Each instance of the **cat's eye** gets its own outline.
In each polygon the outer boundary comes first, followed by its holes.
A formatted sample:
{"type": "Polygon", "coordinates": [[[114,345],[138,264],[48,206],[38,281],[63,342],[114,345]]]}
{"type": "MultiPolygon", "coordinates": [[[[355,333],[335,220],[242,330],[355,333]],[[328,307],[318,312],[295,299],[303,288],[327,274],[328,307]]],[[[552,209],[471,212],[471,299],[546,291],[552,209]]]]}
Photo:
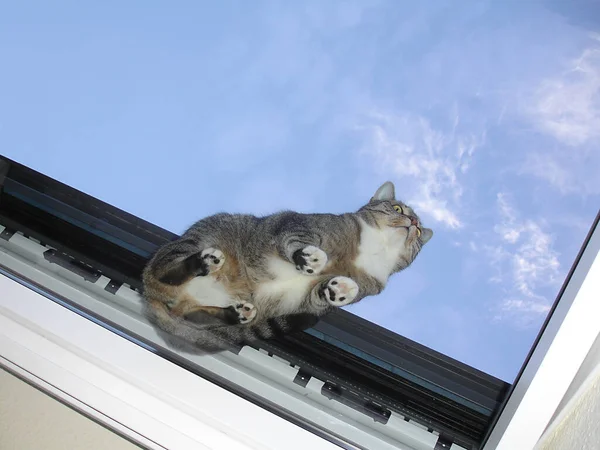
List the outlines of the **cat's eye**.
{"type": "Polygon", "coordinates": [[[403,213],[402,207],[399,205],[394,205],[393,207],[395,211],[402,213],[403,213]]]}

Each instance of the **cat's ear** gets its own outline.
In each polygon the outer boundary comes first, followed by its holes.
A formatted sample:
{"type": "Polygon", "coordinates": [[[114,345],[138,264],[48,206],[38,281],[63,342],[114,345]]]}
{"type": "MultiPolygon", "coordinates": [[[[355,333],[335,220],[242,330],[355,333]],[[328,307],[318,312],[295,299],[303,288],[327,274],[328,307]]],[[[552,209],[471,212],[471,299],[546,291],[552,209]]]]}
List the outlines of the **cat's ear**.
{"type": "Polygon", "coordinates": [[[427,228],[422,228],[420,238],[423,244],[427,243],[431,238],[433,236],[433,232],[431,229],[427,228]]]}
{"type": "Polygon", "coordinates": [[[371,199],[371,201],[391,201],[395,200],[395,188],[393,182],[387,181],[379,188],[371,199]]]}

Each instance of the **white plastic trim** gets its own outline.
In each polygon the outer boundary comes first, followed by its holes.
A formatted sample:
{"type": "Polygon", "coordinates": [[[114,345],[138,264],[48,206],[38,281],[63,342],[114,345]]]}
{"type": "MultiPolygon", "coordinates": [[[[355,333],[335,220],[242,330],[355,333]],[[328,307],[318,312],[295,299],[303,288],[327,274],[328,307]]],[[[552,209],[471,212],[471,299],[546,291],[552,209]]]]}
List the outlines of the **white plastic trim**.
{"type": "MultiPolygon", "coordinates": [[[[249,390],[263,398],[317,424],[325,424],[327,430],[363,447],[394,450],[432,450],[436,445],[437,433],[427,431],[426,427],[411,421],[405,421],[402,416],[393,412],[387,424],[383,425],[345,405],[335,401],[328,400],[319,392],[323,382],[312,378],[305,389],[292,382],[299,369],[290,367],[289,362],[259,352],[247,346],[238,356],[229,352],[213,355],[201,355],[182,354],[185,358],[211,372],[249,390]]],[[[162,339],[141,313],[142,300],[138,293],[123,285],[113,295],[104,289],[111,280],[102,276],[94,282],[86,281],[81,276],[45,260],[44,253],[47,249],[38,242],[27,238],[16,232],[8,241],[0,239],[0,264],[50,290],[150,341],[165,345],[162,339]]]]}
{"type": "Polygon", "coordinates": [[[143,444],[154,443],[153,448],[184,449],[229,449],[233,450],[262,449],[315,449],[331,450],[338,447],[247,401],[211,383],[184,370],[53,302],[7,277],[0,276],[0,362],[23,373],[31,374],[30,381],[40,378],[56,392],[62,392],[66,401],[69,397],[97,412],[95,418],[110,426],[118,422],[120,432],[143,444]]]}
{"type": "Polygon", "coordinates": [[[483,450],[498,450],[533,449],[546,428],[600,332],[600,230],[596,229],[580,259],[553,315],[529,362],[515,388],[486,445],[483,450]]]}

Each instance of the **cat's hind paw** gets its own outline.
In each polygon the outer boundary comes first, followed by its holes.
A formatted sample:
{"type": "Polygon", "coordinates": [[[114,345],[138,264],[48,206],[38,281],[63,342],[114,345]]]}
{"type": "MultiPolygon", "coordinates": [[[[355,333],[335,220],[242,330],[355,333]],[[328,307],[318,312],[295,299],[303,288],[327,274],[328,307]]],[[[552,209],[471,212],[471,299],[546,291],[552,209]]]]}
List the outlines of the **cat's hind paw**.
{"type": "Polygon", "coordinates": [[[328,261],[327,254],[319,248],[314,246],[308,246],[296,251],[293,255],[293,260],[296,265],[297,270],[306,275],[317,275],[323,270],[328,261]]]}
{"type": "Polygon", "coordinates": [[[338,276],[331,279],[330,281],[323,285],[319,292],[319,295],[322,300],[327,301],[330,305],[338,307],[344,306],[352,303],[358,294],[359,288],[356,282],[350,278],[341,276],[338,276]]]}
{"type": "Polygon", "coordinates": [[[238,314],[239,324],[246,324],[252,321],[256,317],[257,311],[256,307],[251,303],[245,302],[247,303],[238,303],[234,305],[233,304],[234,308],[238,314]]]}
{"type": "Polygon", "coordinates": [[[208,267],[208,272],[211,273],[219,270],[223,265],[225,261],[225,256],[220,250],[210,247],[202,251],[201,256],[204,261],[208,267]]]}

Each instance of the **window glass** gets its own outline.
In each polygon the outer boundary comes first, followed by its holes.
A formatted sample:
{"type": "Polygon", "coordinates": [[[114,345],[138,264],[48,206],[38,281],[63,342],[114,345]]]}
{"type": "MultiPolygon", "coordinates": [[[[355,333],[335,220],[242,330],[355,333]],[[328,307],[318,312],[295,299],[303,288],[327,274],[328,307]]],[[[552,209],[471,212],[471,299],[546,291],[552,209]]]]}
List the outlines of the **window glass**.
{"type": "MultiPolygon", "coordinates": [[[[511,384],[539,331],[596,214],[600,195],[600,6],[595,2],[399,2],[394,0],[335,2],[244,2],[153,4],[142,2],[30,6],[17,3],[8,4],[0,16],[0,54],[4,68],[0,73],[0,145],[4,155],[177,234],[197,219],[221,211],[266,214],[281,210],[340,213],[359,209],[386,179],[395,182],[397,197],[412,206],[435,235],[410,268],[392,277],[384,293],[344,309],[369,321],[511,384]]],[[[312,334],[348,350],[348,344],[315,330],[312,334]]],[[[388,363],[357,349],[354,354],[382,367],[388,363]]]]}

